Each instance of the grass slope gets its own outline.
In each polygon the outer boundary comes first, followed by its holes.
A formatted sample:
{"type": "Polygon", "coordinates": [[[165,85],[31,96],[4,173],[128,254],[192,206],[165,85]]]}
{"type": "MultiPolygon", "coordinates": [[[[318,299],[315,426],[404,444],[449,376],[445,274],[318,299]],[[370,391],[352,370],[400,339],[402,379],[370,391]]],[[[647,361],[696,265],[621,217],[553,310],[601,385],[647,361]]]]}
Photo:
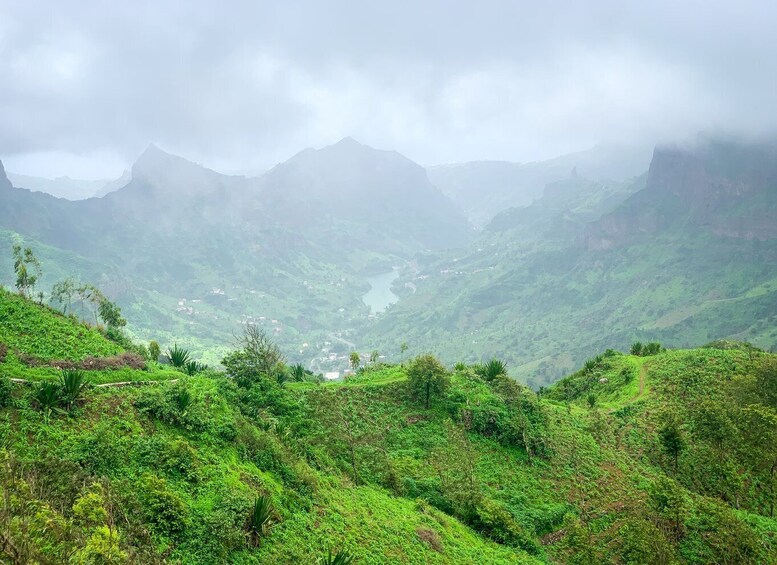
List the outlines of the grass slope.
{"type": "MultiPolygon", "coordinates": [[[[316,563],[330,550],[347,550],[361,563],[777,563],[777,531],[768,463],[777,442],[777,395],[769,372],[777,357],[733,343],[715,343],[714,347],[664,352],[647,358],[608,351],[539,396],[505,377],[486,381],[470,366],[452,372],[448,391],[434,397],[428,410],[412,396],[404,367],[377,365],[342,383],[284,385],[261,375],[244,387],[214,370],[154,386],[90,389],[71,411],[43,412],[33,387],[0,385],[0,550],[3,560],[46,563],[316,563]],[[250,546],[244,529],[249,509],[260,494],[272,499],[271,519],[257,547],[250,546]],[[676,459],[666,452],[663,436],[671,423],[683,444],[676,459]]],[[[56,316],[43,308],[29,304],[47,325],[56,316]]],[[[131,371],[139,381],[163,374],[152,371],[131,371]]],[[[47,346],[33,344],[28,353],[40,355],[47,346]]]]}

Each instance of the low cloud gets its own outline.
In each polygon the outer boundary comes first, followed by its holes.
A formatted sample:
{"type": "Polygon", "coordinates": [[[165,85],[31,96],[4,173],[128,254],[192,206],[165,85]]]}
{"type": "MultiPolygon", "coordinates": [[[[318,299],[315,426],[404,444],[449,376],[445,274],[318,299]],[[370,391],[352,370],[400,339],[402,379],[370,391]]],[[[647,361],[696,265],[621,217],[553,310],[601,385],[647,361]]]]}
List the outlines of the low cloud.
{"type": "Polygon", "coordinates": [[[777,89],[777,40],[769,27],[777,18],[777,7],[761,2],[739,4],[655,2],[633,8],[621,2],[598,1],[577,9],[558,4],[502,2],[470,3],[431,2],[417,3],[292,2],[288,3],[212,2],[19,2],[0,0],[0,155],[9,170],[45,176],[116,176],[151,142],[212,167],[229,171],[257,172],[308,146],[322,146],[349,135],[375,146],[397,150],[424,164],[490,158],[522,161],[545,158],[602,142],[655,142],[690,136],[700,130],[758,134],[772,134],[777,124],[777,107],[771,98],[777,89]]]}

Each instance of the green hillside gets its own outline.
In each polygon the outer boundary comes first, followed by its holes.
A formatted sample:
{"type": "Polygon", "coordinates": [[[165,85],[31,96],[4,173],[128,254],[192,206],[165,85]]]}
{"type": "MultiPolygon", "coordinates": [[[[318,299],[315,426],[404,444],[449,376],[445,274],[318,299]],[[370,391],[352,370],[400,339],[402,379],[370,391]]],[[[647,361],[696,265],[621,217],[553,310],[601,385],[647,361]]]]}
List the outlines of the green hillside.
{"type": "MultiPolygon", "coordinates": [[[[48,384],[0,382],[1,562],[78,563],[323,563],[328,552],[346,552],[360,563],[777,563],[774,456],[777,451],[777,357],[738,343],[720,341],[704,349],[660,351],[647,357],[608,351],[539,395],[506,377],[498,364],[457,367],[444,373],[420,359],[401,366],[375,363],[341,383],[295,382],[294,371],[278,363],[258,370],[266,356],[244,347],[224,363],[228,373],[201,369],[194,377],[145,359],[145,367],[82,371],[89,382],[175,380],[138,386],[90,386],[75,397],[66,397],[64,380],[52,405],[41,392],[48,384]],[[249,516],[256,500],[271,502],[259,527],[251,528],[249,516]],[[432,386],[427,409],[421,377],[438,374],[440,387],[432,386]]],[[[93,329],[3,291],[3,340],[13,349],[40,358],[114,356],[120,349],[93,329]],[[28,340],[28,320],[55,332],[48,339],[28,340]]],[[[0,365],[0,373],[31,381],[57,381],[59,369],[27,366],[10,353],[0,365]]]]}

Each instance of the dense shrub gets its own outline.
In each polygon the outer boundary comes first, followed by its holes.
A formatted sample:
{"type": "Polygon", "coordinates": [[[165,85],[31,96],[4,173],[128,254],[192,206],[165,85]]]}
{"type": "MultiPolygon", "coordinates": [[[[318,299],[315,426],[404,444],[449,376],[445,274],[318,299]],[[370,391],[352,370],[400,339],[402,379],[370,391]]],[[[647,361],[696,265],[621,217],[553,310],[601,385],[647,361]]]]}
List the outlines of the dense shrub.
{"type": "Polygon", "coordinates": [[[137,481],[135,494],[140,502],[145,519],[157,533],[165,536],[174,537],[181,533],[186,528],[188,521],[188,507],[179,495],[169,487],[167,481],[150,473],[146,473],[137,481]]]}

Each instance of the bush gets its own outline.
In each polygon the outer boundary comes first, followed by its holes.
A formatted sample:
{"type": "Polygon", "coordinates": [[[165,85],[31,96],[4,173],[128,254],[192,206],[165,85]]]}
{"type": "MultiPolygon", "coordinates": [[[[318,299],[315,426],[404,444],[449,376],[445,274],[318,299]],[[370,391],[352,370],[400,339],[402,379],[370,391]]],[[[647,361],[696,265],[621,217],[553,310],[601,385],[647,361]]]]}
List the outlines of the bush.
{"type": "Polygon", "coordinates": [[[149,360],[153,362],[158,362],[161,354],[161,350],[159,344],[153,340],[149,342],[147,349],[149,360]]]}
{"type": "Polygon", "coordinates": [[[168,487],[167,481],[152,474],[148,473],[142,476],[137,485],[137,495],[142,506],[146,521],[150,523],[157,533],[166,536],[175,537],[185,529],[188,521],[188,508],[179,495],[168,487]]]}
{"type": "Polygon", "coordinates": [[[529,553],[536,555],[540,553],[540,549],[534,540],[521,527],[510,512],[500,504],[485,497],[476,508],[474,516],[470,520],[472,526],[490,538],[500,543],[520,548],[529,553]]]}

